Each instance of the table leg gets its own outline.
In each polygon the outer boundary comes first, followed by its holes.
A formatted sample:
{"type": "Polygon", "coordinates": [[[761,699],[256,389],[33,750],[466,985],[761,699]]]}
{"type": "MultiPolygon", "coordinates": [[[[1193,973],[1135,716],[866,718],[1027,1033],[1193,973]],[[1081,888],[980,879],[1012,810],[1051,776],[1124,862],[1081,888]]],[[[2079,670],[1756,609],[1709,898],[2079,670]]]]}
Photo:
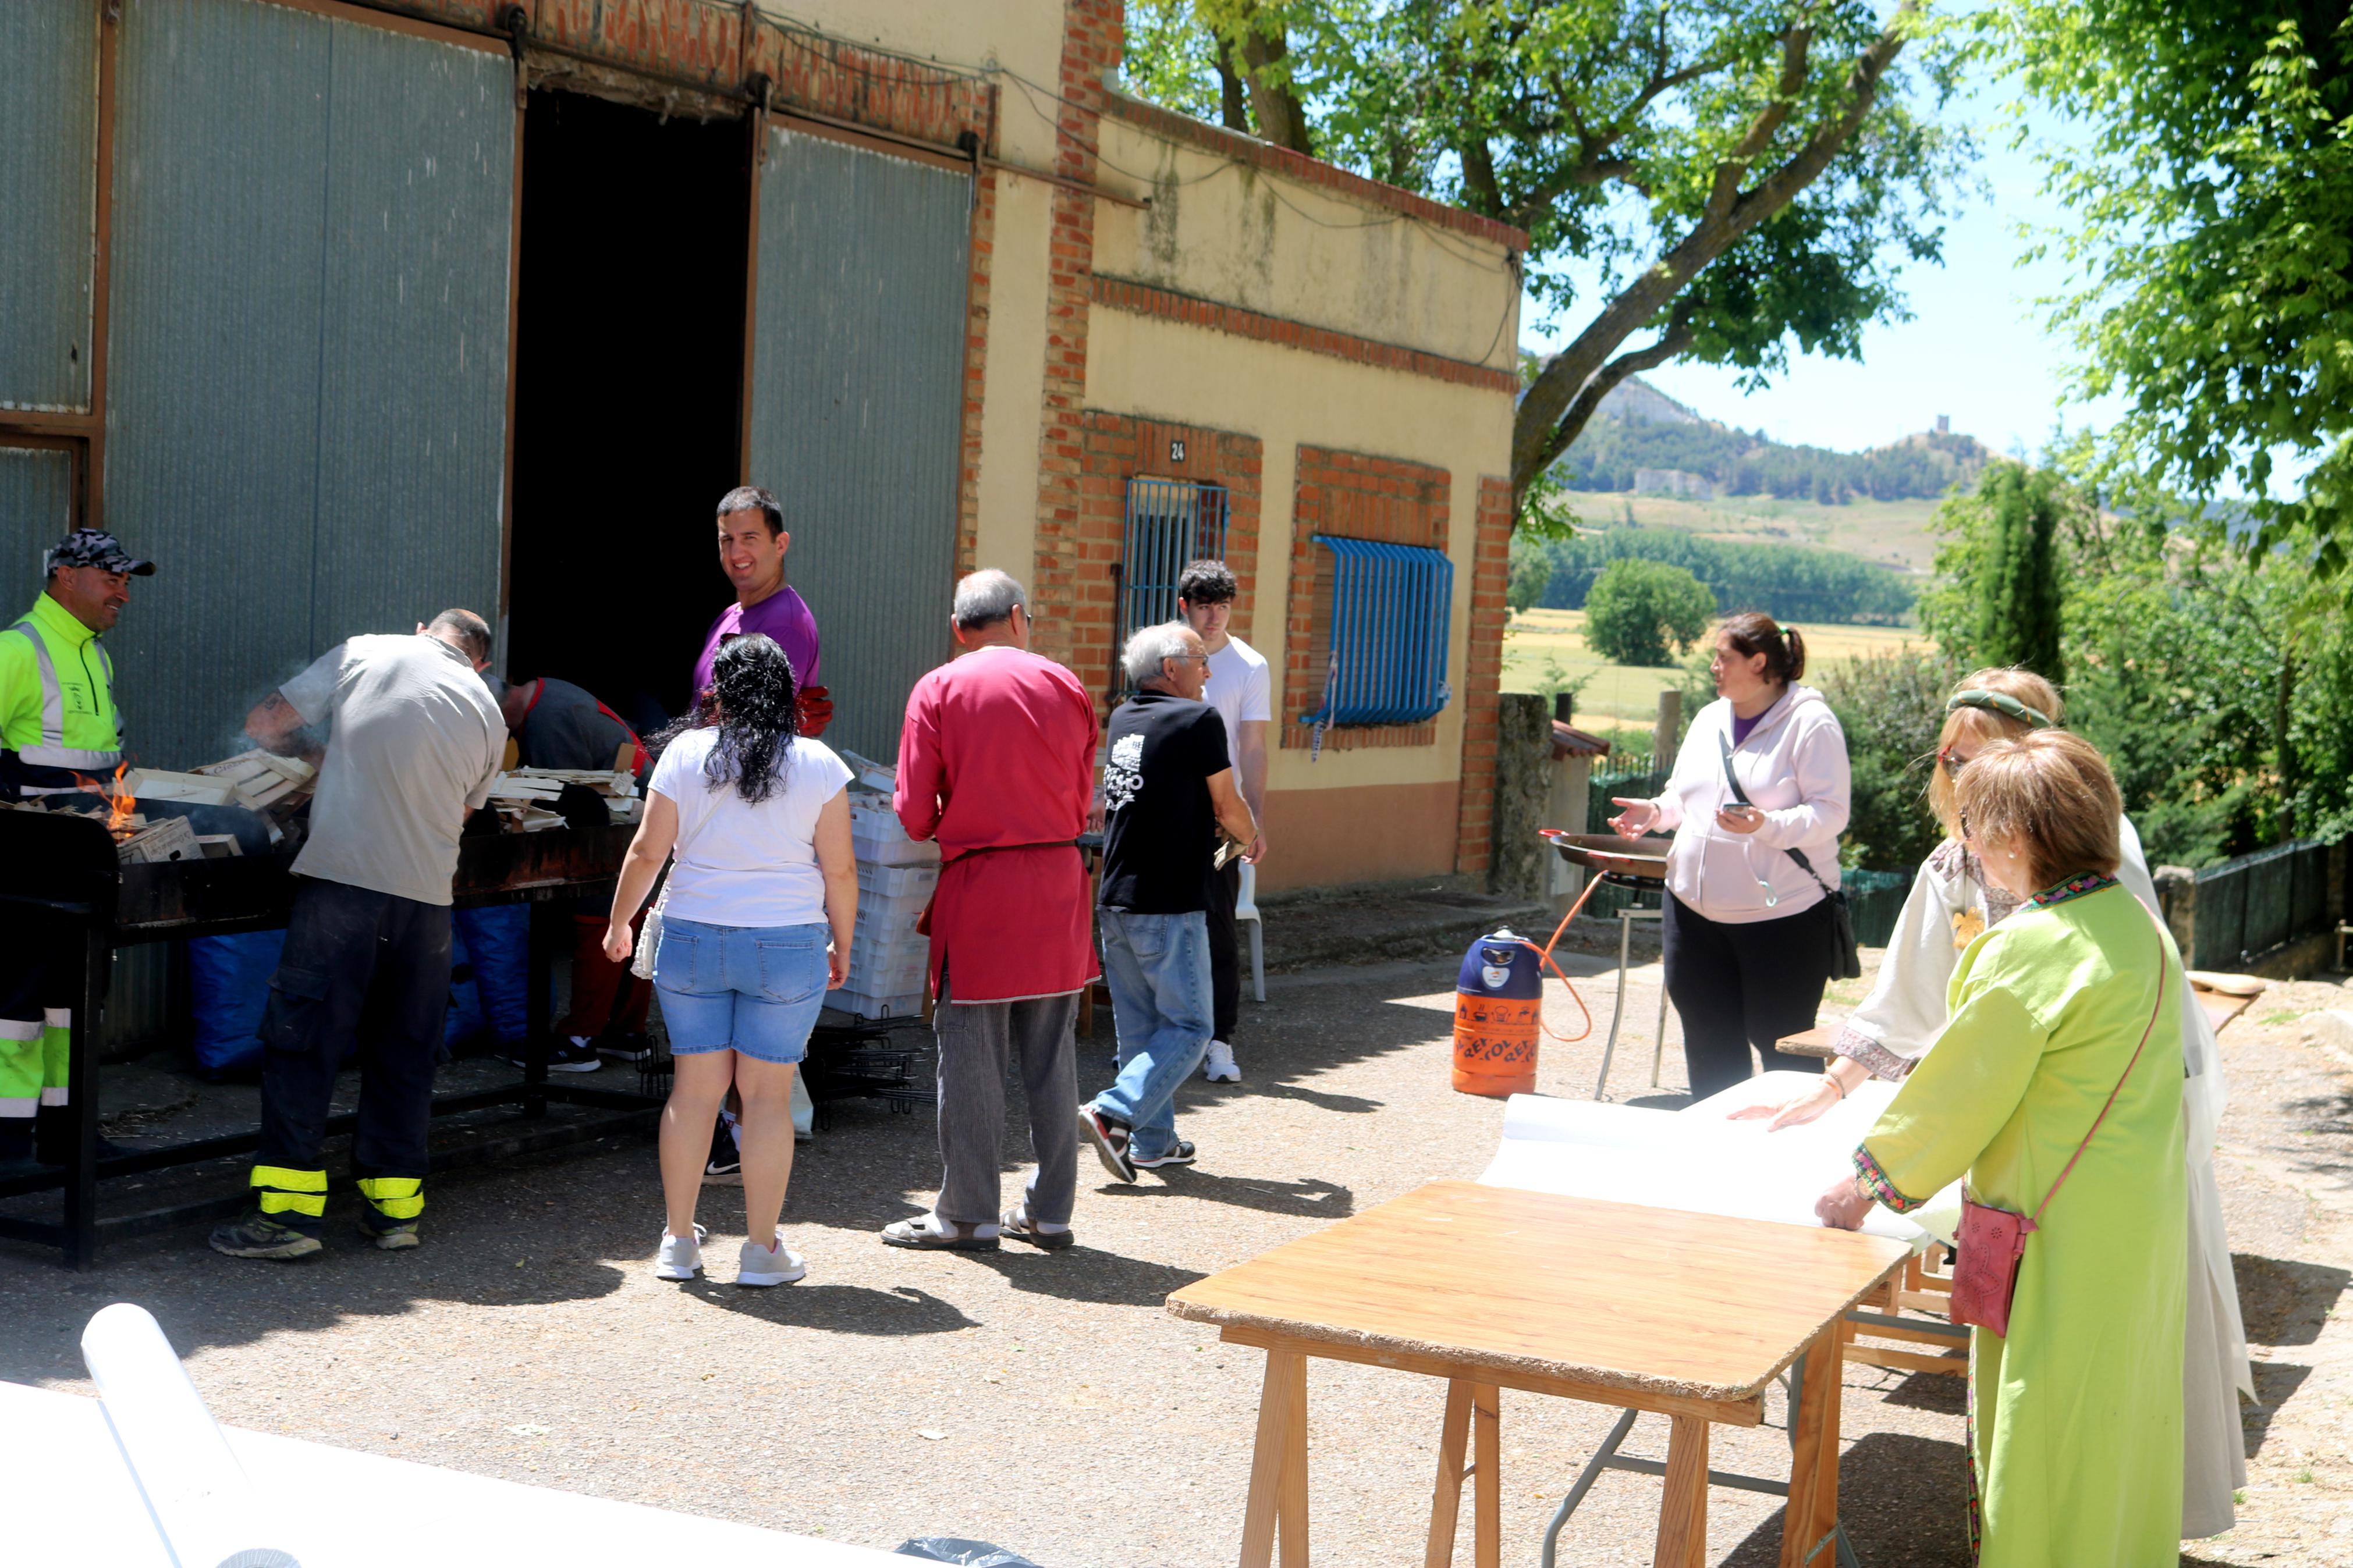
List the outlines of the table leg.
{"type": "Polygon", "coordinates": [[[1242,1568],[1269,1568],[1280,1520],[1283,1568],[1303,1568],[1307,1562],[1305,1414],[1305,1357],[1296,1352],[1270,1351],[1262,1388],[1240,1561],[1242,1568]]]}
{"type": "Polygon", "coordinates": [[[1450,1568],[1453,1557],[1473,1388],[1466,1379],[1453,1379],[1449,1381],[1424,1568],[1450,1568]]]}
{"type": "Polygon", "coordinates": [[[1809,1345],[1796,1389],[1791,1421],[1791,1472],[1779,1561],[1780,1568],[1807,1568],[1808,1563],[1823,1562],[1818,1549],[1837,1528],[1840,1406],[1842,1385],[1842,1352],[1847,1326],[1841,1320],[1828,1326],[1809,1345]]]}
{"type": "Polygon", "coordinates": [[[1620,910],[1620,914],[1621,931],[1620,950],[1610,1026],[1593,1098],[1596,1101],[1603,1100],[1622,1014],[1630,950],[1630,921],[1626,910],[1620,910]]]}
{"type": "Polygon", "coordinates": [[[1671,1415],[1671,1431],[1653,1568],[1702,1568],[1705,1559],[1707,1492],[1709,1482],[1709,1425],[1703,1417],[1671,1415]]]}
{"type": "Polygon", "coordinates": [[[1499,1390],[1493,1384],[1474,1384],[1472,1420],[1475,1458],[1474,1479],[1474,1562],[1477,1568],[1501,1568],[1499,1390]]]}

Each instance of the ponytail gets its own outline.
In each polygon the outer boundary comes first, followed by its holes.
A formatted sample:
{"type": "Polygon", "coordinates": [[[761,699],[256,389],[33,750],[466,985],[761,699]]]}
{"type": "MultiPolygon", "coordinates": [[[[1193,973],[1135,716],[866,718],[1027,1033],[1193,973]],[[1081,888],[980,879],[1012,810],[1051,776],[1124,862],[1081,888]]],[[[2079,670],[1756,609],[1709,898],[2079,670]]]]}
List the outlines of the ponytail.
{"type": "Polygon", "coordinates": [[[1743,657],[1764,655],[1767,660],[1763,674],[1767,680],[1783,685],[1794,683],[1804,676],[1807,659],[1803,636],[1794,627],[1784,627],[1763,612],[1748,611],[1728,616],[1721,625],[1721,633],[1743,657]]]}

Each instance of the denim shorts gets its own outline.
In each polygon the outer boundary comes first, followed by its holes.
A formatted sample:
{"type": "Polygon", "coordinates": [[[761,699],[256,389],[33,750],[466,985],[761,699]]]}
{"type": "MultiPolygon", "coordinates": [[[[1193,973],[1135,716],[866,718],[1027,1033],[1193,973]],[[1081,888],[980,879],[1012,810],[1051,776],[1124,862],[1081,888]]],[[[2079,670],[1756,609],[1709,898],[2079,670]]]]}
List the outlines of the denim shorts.
{"type": "Polygon", "coordinates": [[[768,928],[723,926],[667,917],[656,955],[655,983],[673,1055],[681,1056],[732,1049],[763,1062],[789,1066],[802,1061],[827,991],[828,926],[822,922],[768,928]]]}

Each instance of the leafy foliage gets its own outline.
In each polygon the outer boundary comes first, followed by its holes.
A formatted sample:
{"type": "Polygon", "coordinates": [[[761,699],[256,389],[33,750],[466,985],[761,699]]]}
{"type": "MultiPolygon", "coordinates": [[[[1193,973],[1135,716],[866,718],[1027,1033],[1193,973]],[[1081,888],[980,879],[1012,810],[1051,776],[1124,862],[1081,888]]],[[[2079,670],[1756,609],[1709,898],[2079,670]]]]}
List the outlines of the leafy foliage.
{"type": "Polygon", "coordinates": [[[1852,773],[1851,814],[1843,852],[1847,863],[1866,869],[1909,873],[1935,847],[1942,832],[1926,805],[1925,794],[1947,696],[1962,669],[1946,654],[1905,652],[1866,656],[1840,661],[1810,675],[1838,717],[1845,734],[1852,773]]]}
{"type": "Polygon", "coordinates": [[[1210,74],[1253,38],[1281,41],[1281,58],[1244,65],[1259,133],[1295,146],[1260,120],[1260,86],[1279,82],[1305,110],[1307,145],[1340,164],[1515,226],[1530,234],[1525,286],[1545,307],[1589,312],[1562,352],[1549,357],[1519,405],[1512,476],[1522,499],[1588,421],[1600,398],[1626,376],[1686,353],[1767,376],[1785,366],[1790,348],[1854,358],[1865,322],[1901,316],[1900,268],[1938,254],[1938,214],[1968,150],[1967,137],[1933,119],[1959,68],[1957,50],[1905,51],[1936,31],[1920,0],[1818,0],[1802,6],[1739,0],[1194,0],[1195,35],[1168,27],[1176,0],[1145,0],[1155,23],[1132,34],[1130,82],[1195,113],[1210,100],[1210,74]],[[1579,299],[1577,276],[1599,278],[1596,298],[1579,299]],[[1651,341],[1620,353],[1638,332],[1651,341]]]}
{"type": "Polygon", "coordinates": [[[2353,23],[2344,0],[2008,0],[1991,26],[2031,99],[2091,129],[2087,145],[2044,151],[2048,184],[2073,217],[2051,243],[2074,267],[2073,291],[2054,303],[2053,325],[2073,335],[2084,396],[2120,395],[2128,408],[2107,446],[2112,463],[2208,502],[2233,480],[2251,499],[2259,550],[2278,546],[2301,531],[2325,572],[2343,565],[2353,533],[2353,23]],[[2312,465],[2298,498],[2275,489],[2273,454],[2282,449],[2312,465]]]}
{"type": "Polygon", "coordinates": [[[1985,554],[1975,575],[1972,649],[1983,665],[2023,666],[2059,684],[2065,679],[2061,652],[2061,598],[2057,536],[2063,486],[2057,476],[2048,471],[2030,472],[2016,463],[2002,463],[1989,469],[1978,491],[1978,503],[1987,510],[1985,554]]]}
{"type": "MultiPolygon", "coordinates": [[[[2066,722],[2106,753],[2151,861],[2200,866],[2299,836],[2333,837],[2353,828],[2353,626],[2343,581],[2321,581],[2310,569],[2312,539],[2292,534],[2284,548],[2245,554],[2196,525],[2197,512],[2144,481],[2110,493],[2104,507],[2067,473],[2116,475],[2082,444],[2060,456],[2061,471],[2031,476],[2050,488],[2058,594],[2059,656],[2067,669],[2066,722]]],[[[1947,503],[1937,569],[1948,581],[1922,602],[1922,623],[1963,668],[1999,661],[2003,650],[1979,640],[1974,607],[1995,567],[1994,514],[1982,492],[1947,503]]]]}
{"type": "Polygon", "coordinates": [[[1506,591],[1506,605],[1514,613],[1525,610],[1540,602],[1553,570],[1552,561],[1548,552],[1533,540],[1515,537],[1511,546],[1509,575],[1506,591]]]}
{"type": "Polygon", "coordinates": [[[1705,584],[1712,594],[1712,614],[1761,608],[1779,619],[1848,624],[1899,624],[1910,614],[1915,590],[1903,577],[1867,560],[1841,552],[1794,545],[1738,543],[1710,539],[1679,530],[1621,527],[1554,541],[1545,546],[1550,560],[1549,580],[1538,602],[1548,608],[1585,608],[1599,577],[1613,562],[1632,559],[1661,562],[1684,569],[1705,584]]]}
{"type": "Polygon", "coordinates": [[[1626,556],[1610,563],[1595,580],[1585,603],[1587,643],[1615,663],[1640,666],[1669,665],[1669,645],[1681,653],[1701,639],[1716,611],[1715,595],[1685,568],[1626,556]]]}

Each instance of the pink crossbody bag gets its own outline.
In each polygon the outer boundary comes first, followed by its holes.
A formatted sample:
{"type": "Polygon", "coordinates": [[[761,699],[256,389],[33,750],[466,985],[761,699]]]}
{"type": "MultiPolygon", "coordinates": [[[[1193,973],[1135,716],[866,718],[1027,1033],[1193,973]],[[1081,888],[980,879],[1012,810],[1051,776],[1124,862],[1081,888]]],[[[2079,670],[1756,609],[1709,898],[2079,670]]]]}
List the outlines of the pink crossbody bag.
{"type": "Polygon", "coordinates": [[[1948,1317],[1955,1325],[1977,1325],[2006,1338],[2020,1266],[2028,1238],[2070,1174],[2134,1070],[2163,1010],[2167,990],[2163,936],[2159,931],[2159,984],[2156,1006],[2130,1061],[2081,1142],[2031,1217],[1976,1201],[1964,1194],[1948,1317]]]}

